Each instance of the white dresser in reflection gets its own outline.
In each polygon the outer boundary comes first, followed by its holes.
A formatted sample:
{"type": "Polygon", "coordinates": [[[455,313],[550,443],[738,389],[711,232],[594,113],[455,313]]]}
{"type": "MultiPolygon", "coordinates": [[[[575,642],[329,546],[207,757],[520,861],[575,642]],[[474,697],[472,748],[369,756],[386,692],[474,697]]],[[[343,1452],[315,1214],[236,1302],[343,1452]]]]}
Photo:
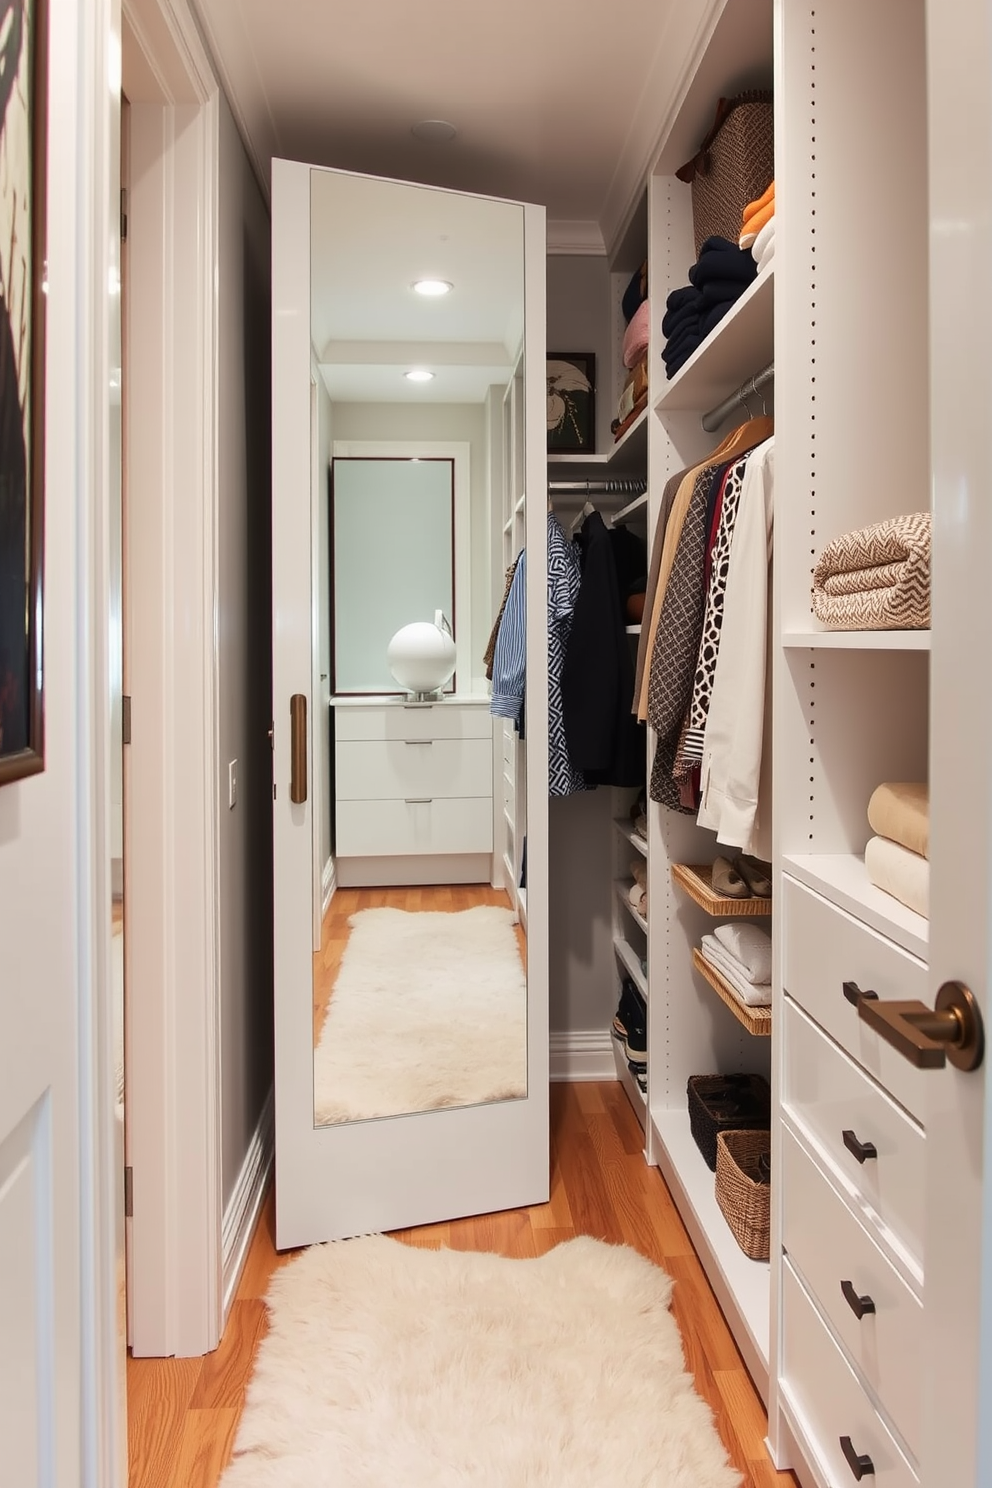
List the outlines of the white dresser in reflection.
{"type": "Polygon", "coordinates": [[[334,836],[337,882],[343,886],[491,882],[493,859],[493,730],[487,697],[453,697],[437,702],[415,703],[399,698],[335,698],[332,702],[334,721],[334,836]]]}

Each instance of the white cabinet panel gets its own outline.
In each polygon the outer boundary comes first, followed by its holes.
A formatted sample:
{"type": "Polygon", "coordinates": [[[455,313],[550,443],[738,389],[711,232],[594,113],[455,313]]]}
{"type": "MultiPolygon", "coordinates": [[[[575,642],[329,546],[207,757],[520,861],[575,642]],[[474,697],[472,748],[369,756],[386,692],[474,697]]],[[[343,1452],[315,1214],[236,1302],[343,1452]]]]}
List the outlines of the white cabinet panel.
{"type": "Polygon", "coordinates": [[[815,1452],[822,1479],[832,1487],[855,1482],[858,1475],[844,1451],[844,1442],[856,1457],[870,1459],[870,1465],[860,1464],[863,1478],[875,1488],[918,1488],[917,1476],[875,1409],[789,1264],[783,1266],[783,1318],[782,1371],[784,1392],[815,1452]]]}
{"type": "Polygon", "coordinates": [[[785,1000],[785,1058],[784,1101],[787,1114],[815,1139],[890,1240],[922,1269],[923,1246],[925,1138],[921,1127],[912,1120],[794,1005],[785,1000]]]}
{"type": "Polygon", "coordinates": [[[409,797],[492,797],[492,745],[489,739],[438,739],[429,740],[372,740],[339,742],[336,751],[336,791],[338,800],[403,799],[409,797]]]}
{"type": "Polygon", "coordinates": [[[857,1008],[844,995],[844,982],[853,982],[863,991],[874,990],[880,999],[927,1000],[927,970],[923,963],[819,895],[785,875],[783,881],[784,944],[783,981],[785,991],[817,1021],[907,1109],[924,1121],[927,1072],[913,1068],[899,1053],[859,1018],[857,1008]]]}
{"type": "Polygon", "coordinates": [[[820,1308],[912,1450],[919,1452],[919,1429],[922,1410],[922,1305],[787,1127],[783,1132],[782,1184],[788,1196],[783,1225],[783,1246],[815,1297],[820,1308]]]}
{"type": "Polygon", "coordinates": [[[403,856],[417,854],[471,854],[492,852],[493,842],[491,798],[479,798],[339,801],[337,809],[337,851],[341,857],[403,856]]]}
{"type": "Polygon", "coordinates": [[[406,740],[478,738],[491,739],[493,727],[488,706],[447,703],[408,704],[397,700],[393,702],[365,705],[339,701],[335,706],[335,735],[337,740],[406,740]]]}

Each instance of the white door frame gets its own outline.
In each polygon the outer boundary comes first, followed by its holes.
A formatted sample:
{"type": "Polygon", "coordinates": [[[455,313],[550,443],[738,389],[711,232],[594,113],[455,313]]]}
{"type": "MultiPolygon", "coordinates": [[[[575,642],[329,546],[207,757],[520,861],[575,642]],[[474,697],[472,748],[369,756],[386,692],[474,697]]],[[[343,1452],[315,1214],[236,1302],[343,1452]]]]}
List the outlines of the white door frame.
{"type": "Polygon", "coordinates": [[[132,698],[132,744],[126,755],[125,869],[127,904],[127,1160],[133,1172],[133,1211],[128,1233],[130,1341],[136,1355],[197,1355],[216,1347],[223,1325],[222,1192],[221,1183],[217,637],[217,259],[219,94],[210,60],[185,0],[124,0],[124,83],[131,105],[131,191],[129,203],[130,325],[127,404],[129,463],[127,663],[125,690],[132,698]]]}

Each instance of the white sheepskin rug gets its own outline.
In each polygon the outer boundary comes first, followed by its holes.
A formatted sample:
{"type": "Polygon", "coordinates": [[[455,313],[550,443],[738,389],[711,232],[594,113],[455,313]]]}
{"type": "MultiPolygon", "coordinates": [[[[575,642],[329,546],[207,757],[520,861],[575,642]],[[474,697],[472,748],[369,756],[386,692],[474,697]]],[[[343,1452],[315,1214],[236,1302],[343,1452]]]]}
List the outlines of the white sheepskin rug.
{"type": "Polygon", "coordinates": [[[463,912],[411,912],[390,908],[361,909],[348,919],[351,928],[314,1058],[314,1100],[317,1125],[520,1097],[526,1095],[526,982],[510,909],[479,905],[463,912]]]}
{"type": "Polygon", "coordinates": [[[668,1310],[673,1281],[635,1251],[583,1237],[568,1241],[535,1260],[508,1260],[494,1255],[415,1249],[380,1235],[313,1247],[274,1276],[269,1295],[270,1332],[262,1342],[235,1444],[234,1460],[222,1480],[222,1488],[739,1488],[741,1478],[729,1463],[709,1410],[685,1371],[678,1329],[668,1310]]]}

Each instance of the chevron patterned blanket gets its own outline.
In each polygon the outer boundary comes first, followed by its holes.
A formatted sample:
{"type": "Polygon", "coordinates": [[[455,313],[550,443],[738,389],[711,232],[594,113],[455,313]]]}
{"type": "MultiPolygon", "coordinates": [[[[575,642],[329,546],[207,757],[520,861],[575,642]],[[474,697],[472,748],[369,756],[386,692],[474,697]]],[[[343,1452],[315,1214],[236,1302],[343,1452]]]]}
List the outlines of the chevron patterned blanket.
{"type": "Polygon", "coordinates": [[[832,541],[823,551],[813,573],[812,611],[827,628],[840,630],[925,629],[930,626],[930,582],[931,518],[929,512],[901,516],[846,534],[832,541]]]}

